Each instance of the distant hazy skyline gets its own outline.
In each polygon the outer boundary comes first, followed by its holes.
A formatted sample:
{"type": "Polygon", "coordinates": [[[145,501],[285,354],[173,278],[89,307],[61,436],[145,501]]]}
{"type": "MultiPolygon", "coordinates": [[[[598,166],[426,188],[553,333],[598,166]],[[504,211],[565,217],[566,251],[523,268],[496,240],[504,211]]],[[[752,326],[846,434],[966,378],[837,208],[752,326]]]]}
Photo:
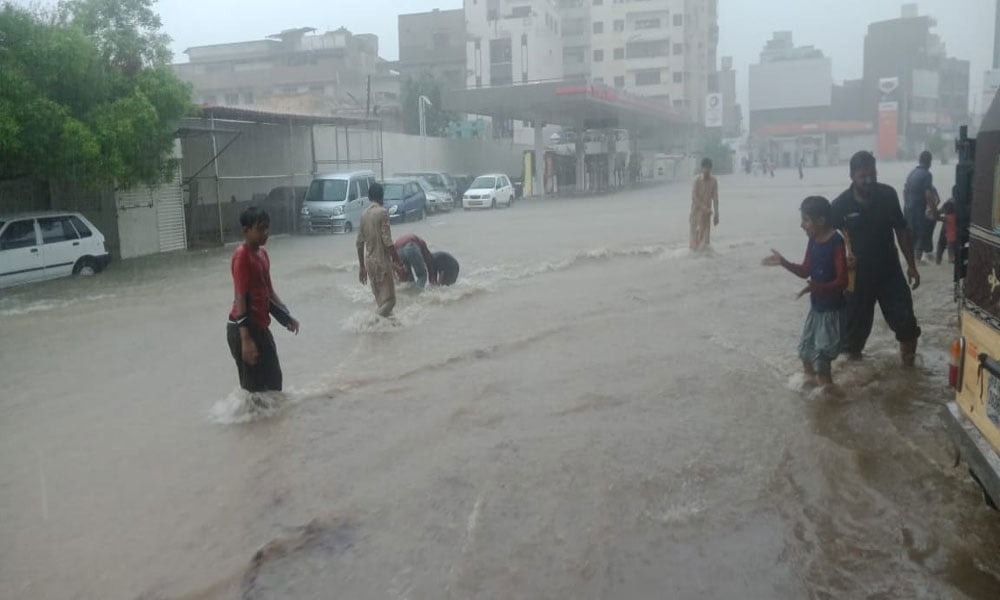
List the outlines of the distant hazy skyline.
{"type": "MultiPolygon", "coordinates": [[[[283,0],[279,2],[248,2],[244,0],[160,0],[155,6],[163,20],[165,32],[172,37],[176,62],[185,62],[184,49],[194,46],[260,39],[284,29],[310,26],[322,31],[345,27],[355,33],[374,33],[380,37],[380,55],[390,61],[398,58],[397,15],[405,13],[461,8],[462,0],[373,0],[366,2],[350,2],[343,0],[283,0]]],[[[761,49],[774,31],[791,30],[797,45],[814,45],[832,58],[835,82],[862,76],[864,37],[869,23],[898,17],[903,2],[898,0],[758,0],[752,3],[745,0],[719,0],[720,41],[718,56],[733,56],[739,79],[739,102],[747,107],[747,67],[757,61],[761,49]]],[[[971,94],[974,102],[981,93],[983,71],[992,66],[995,0],[925,0],[917,2],[920,14],[932,15],[939,22],[935,31],[945,42],[949,55],[971,61],[971,94]]]]}

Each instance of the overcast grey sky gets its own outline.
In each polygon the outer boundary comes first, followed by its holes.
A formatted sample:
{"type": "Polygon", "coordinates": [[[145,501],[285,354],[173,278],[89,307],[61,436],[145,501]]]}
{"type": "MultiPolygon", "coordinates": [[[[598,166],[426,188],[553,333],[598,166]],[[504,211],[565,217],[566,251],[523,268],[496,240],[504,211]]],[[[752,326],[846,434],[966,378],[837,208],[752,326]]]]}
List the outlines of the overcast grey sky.
{"type": "MultiPolygon", "coordinates": [[[[183,50],[190,46],[258,39],[284,29],[307,26],[326,31],[343,26],[356,33],[374,33],[379,36],[382,57],[392,60],[398,58],[397,14],[429,10],[461,8],[461,0],[159,0],[157,7],[167,32],[174,40],[175,60],[186,61],[183,50]]],[[[775,30],[793,30],[796,44],[817,46],[833,59],[835,80],[861,77],[863,42],[868,22],[898,17],[903,0],[719,0],[720,24],[719,56],[731,55],[739,72],[741,103],[746,104],[746,85],[748,65],[756,61],[763,45],[775,30]]],[[[946,43],[949,54],[971,61],[972,90],[975,97],[980,94],[983,71],[991,66],[995,0],[924,0],[918,2],[920,13],[934,16],[938,22],[937,32],[946,43]]]]}

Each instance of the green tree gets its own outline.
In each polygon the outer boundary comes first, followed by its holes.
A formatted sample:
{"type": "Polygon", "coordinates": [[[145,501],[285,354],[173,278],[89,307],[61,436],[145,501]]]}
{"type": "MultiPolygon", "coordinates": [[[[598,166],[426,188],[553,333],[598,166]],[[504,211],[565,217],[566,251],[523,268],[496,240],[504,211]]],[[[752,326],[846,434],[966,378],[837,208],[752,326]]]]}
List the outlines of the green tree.
{"type": "Polygon", "coordinates": [[[714,171],[721,174],[730,173],[733,171],[733,150],[722,141],[721,133],[707,133],[701,148],[701,157],[712,159],[714,171]]]}
{"type": "Polygon", "coordinates": [[[30,177],[72,181],[91,188],[112,182],[122,186],[161,181],[174,167],[170,156],[178,120],[192,109],[189,87],[175,76],[169,66],[167,38],[158,32],[159,21],[149,8],[153,0],[79,0],[63,3],[55,14],[34,13],[5,2],[0,9],[0,178],[30,177]]]}
{"type": "Polygon", "coordinates": [[[431,105],[426,108],[426,121],[427,135],[440,137],[444,135],[449,122],[454,120],[454,115],[442,109],[443,83],[430,72],[423,72],[417,76],[408,76],[402,82],[401,96],[402,104],[404,132],[415,135],[419,133],[419,99],[421,95],[425,96],[431,101],[431,105]]]}
{"type": "Polygon", "coordinates": [[[925,143],[926,149],[931,152],[934,157],[938,158],[941,164],[947,164],[947,156],[946,154],[947,142],[944,137],[940,132],[936,132],[928,137],[925,143]]]}

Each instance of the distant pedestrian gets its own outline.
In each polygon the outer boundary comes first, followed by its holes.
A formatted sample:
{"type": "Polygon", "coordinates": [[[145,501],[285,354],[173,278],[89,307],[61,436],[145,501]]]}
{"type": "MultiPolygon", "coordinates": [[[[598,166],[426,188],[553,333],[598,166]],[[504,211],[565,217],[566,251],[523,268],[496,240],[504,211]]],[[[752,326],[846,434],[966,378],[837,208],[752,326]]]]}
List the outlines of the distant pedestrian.
{"type": "Polygon", "coordinates": [[[844,292],[848,284],[848,273],[845,243],[842,237],[830,224],[830,202],[821,196],[810,196],[801,203],[801,226],[809,239],[803,264],[795,264],[788,261],[776,249],[761,262],[766,266],[781,266],[800,278],[809,280],[807,285],[799,294],[799,298],[806,293],[810,294],[811,307],[805,322],[799,346],[799,354],[807,378],[822,385],[833,385],[831,363],[840,355],[842,340],[842,327],[845,303],[844,292]]]}
{"type": "Polygon", "coordinates": [[[798,162],[798,173],[801,181],[804,177],[804,157],[800,157],[799,161],[798,162]]]}
{"type": "Polygon", "coordinates": [[[946,248],[947,250],[949,263],[954,263],[957,253],[957,215],[954,201],[951,197],[942,207],[941,214],[941,218],[943,224],[937,244],[936,257],[936,264],[940,265],[946,248]]]}
{"type": "Polygon", "coordinates": [[[692,192],[692,202],[690,216],[690,250],[699,251],[710,245],[710,231],[712,224],[719,226],[719,214],[718,183],[711,173],[713,165],[709,158],[704,158],[701,163],[701,172],[694,181],[692,192]]]}
{"type": "Polygon", "coordinates": [[[933,177],[930,171],[932,163],[932,156],[930,152],[924,150],[919,157],[919,164],[908,174],[904,187],[904,205],[903,212],[915,244],[915,260],[920,261],[924,253],[929,254],[933,252],[933,235],[926,236],[927,219],[925,215],[927,210],[935,201],[936,195],[933,189],[933,177]]]}
{"type": "Polygon", "coordinates": [[[921,334],[914,312],[911,292],[907,279],[915,290],[920,286],[920,276],[915,262],[911,234],[900,208],[897,192],[891,187],[877,182],[876,158],[870,153],[862,150],[850,159],[851,186],[832,203],[830,225],[849,234],[849,263],[854,269],[854,290],[847,294],[847,314],[843,349],[854,360],[860,360],[873,326],[875,303],[879,304],[885,320],[897,337],[904,366],[913,366],[918,339],[921,334]],[[905,277],[900,265],[900,252],[908,263],[905,277]],[[893,241],[894,234],[899,248],[898,253],[893,241]]]}
{"type": "Polygon", "coordinates": [[[240,220],[245,240],[235,250],[231,260],[231,270],[234,286],[234,299],[227,327],[227,341],[236,364],[241,388],[249,392],[282,391],[283,379],[274,339],[269,329],[272,314],[288,331],[298,334],[299,322],[293,318],[274,290],[270,276],[270,262],[265,248],[270,232],[270,220],[267,212],[252,206],[241,214],[240,220]]]}
{"type": "Polygon", "coordinates": [[[359,280],[363,286],[370,282],[375,299],[378,314],[383,317],[387,317],[391,314],[396,302],[393,266],[400,263],[391,235],[388,214],[383,207],[384,190],[381,184],[375,183],[369,189],[369,199],[372,203],[361,216],[356,243],[360,269],[359,280]]]}

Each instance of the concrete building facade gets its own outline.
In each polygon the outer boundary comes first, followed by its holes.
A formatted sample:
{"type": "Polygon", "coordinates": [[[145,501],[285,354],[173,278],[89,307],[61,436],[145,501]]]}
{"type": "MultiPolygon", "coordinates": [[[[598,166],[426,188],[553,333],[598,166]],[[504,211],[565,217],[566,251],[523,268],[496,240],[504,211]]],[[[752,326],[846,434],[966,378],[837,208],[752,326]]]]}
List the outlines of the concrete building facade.
{"type": "Polygon", "coordinates": [[[490,87],[559,79],[563,77],[561,25],[555,0],[464,0],[464,10],[466,25],[466,87],[490,87]]]}
{"type": "Polygon", "coordinates": [[[658,101],[685,115],[692,122],[703,123],[705,96],[718,84],[713,84],[717,66],[718,20],[716,0],[645,0],[641,2],[623,2],[611,0],[561,0],[559,6],[563,22],[563,63],[566,76],[588,77],[593,81],[658,101]]]}
{"type": "Polygon", "coordinates": [[[318,115],[381,116],[389,130],[398,119],[400,86],[398,73],[389,69],[388,64],[378,56],[379,44],[377,36],[369,34],[356,35],[343,28],[320,34],[310,27],[284,31],[262,40],[193,47],[186,50],[190,62],[173,65],[177,76],[193,85],[195,102],[199,104],[318,115]]]}
{"type": "Polygon", "coordinates": [[[430,73],[440,80],[446,89],[460,89],[466,86],[466,25],[464,9],[448,10],[435,10],[429,12],[399,15],[398,20],[399,50],[399,70],[402,77],[417,76],[424,72],[430,73]]]}

